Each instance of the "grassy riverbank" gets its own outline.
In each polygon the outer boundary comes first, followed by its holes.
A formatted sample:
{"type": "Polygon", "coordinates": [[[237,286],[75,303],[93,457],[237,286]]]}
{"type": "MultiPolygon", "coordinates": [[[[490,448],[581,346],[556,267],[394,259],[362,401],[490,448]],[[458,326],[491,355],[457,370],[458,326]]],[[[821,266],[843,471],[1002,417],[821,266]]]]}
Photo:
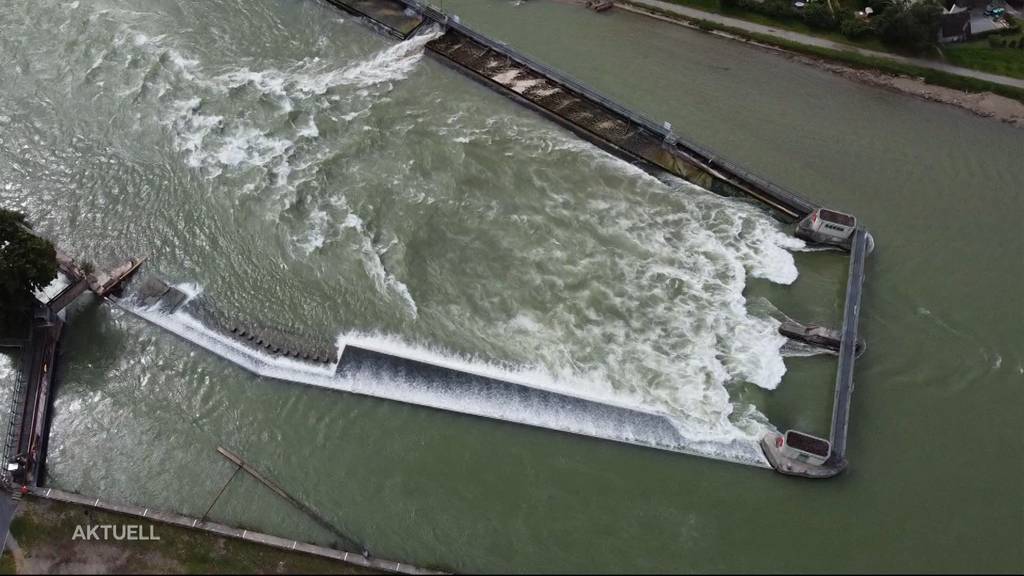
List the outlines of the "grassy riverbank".
{"type": "MultiPolygon", "coordinates": [[[[963,43],[954,43],[931,47],[919,54],[906,53],[882,42],[877,36],[867,35],[857,38],[848,37],[838,31],[813,27],[798,18],[775,17],[737,7],[726,6],[719,0],[664,0],[674,4],[812,36],[858,48],[905,56],[916,56],[984,72],[1016,78],[1024,78],[1024,48],[1019,47],[1024,43],[1021,33],[996,35],[963,43]],[[991,37],[1000,45],[992,45],[991,37]]],[[[832,0],[837,10],[859,8],[848,3],[832,0]]]]}
{"type": "MultiPolygon", "coordinates": [[[[929,84],[975,93],[990,92],[1014,99],[1024,103],[1024,90],[978,79],[965,77],[879,57],[868,56],[852,51],[837,50],[804,44],[772,36],[748,31],[706,20],[689,18],[675,13],[644,6],[635,7],[662,18],[697,27],[706,31],[717,31],[739,38],[809,56],[838,62],[854,68],[879,71],[890,74],[919,78],[929,84]]],[[[717,0],[693,0],[699,2],[717,2],[717,0]]]]}
{"type": "Polygon", "coordinates": [[[224,538],[204,533],[67,504],[25,497],[20,503],[17,515],[12,524],[10,536],[13,540],[0,563],[0,574],[29,573],[195,573],[248,574],[271,573],[294,574],[369,574],[374,573],[361,567],[303,554],[283,551],[253,543],[224,538]],[[89,525],[142,526],[141,533],[149,536],[151,528],[158,541],[94,541],[72,540],[76,527],[89,525]]]}
{"type": "Polygon", "coordinates": [[[836,31],[827,30],[811,27],[802,20],[794,18],[778,18],[740,8],[723,6],[720,0],[663,0],[667,2],[764,25],[815,36],[825,39],[871,50],[884,51],[890,51],[878,38],[870,37],[859,39],[851,39],[836,31]]]}
{"type": "Polygon", "coordinates": [[[1016,78],[1024,78],[1024,33],[976,40],[944,46],[942,50],[946,62],[960,66],[1016,78]]]}

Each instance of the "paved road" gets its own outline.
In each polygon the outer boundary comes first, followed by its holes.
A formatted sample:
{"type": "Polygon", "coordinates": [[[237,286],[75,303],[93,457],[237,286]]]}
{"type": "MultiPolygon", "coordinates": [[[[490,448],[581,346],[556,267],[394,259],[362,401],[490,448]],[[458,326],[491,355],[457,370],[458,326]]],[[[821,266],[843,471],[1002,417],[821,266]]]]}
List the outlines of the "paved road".
{"type": "MultiPolygon", "coordinates": [[[[803,44],[840,51],[854,52],[869,57],[887,59],[902,63],[1018,88],[1024,89],[1024,79],[1020,79],[983,72],[926,59],[909,57],[865,49],[806,34],[764,25],[659,0],[627,0],[637,8],[647,7],[677,14],[686,18],[706,20],[727,26],[803,44]]],[[[620,3],[621,8],[632,9],[628,4],[620,3]]]]}

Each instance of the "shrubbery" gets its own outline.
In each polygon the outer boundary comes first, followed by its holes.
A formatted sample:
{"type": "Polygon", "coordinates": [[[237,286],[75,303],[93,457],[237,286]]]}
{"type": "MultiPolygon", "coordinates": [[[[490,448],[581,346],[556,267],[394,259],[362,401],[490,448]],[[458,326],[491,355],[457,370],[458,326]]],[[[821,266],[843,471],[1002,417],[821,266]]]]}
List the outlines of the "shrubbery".
{"type": "Polygon", "coordinates": [[[876,35],[888,44],[914,51],[920,51],[934,43],[939,29],[942,7],[937,0],[867,0],[866,4],[874,11],[875,15],[870,21],[857,18],[850,12],[834,15],[825,0],[810,1],[801,9],[796,8],[790,0],[720,0],[722,8],[750,11],[775,18],[799,20],[816,29],[837,31],[851,39],[860,39],[876,35]]]}
{"type": "Polygon", "coordinates": [[[803,20],[810,26],[815,28],[831,30],[837,28],[837,22],[828,6],[822,1],[818,1],[805,6],[802,12],[803,20]]]}
{"type": "Polygon", "coordinates": [[[864,38],[874,33],[874,27],[864,20],[857,18],[851,16],[843,19],[840,25],[840,32],[846,37],[854,40],[864,38]]]}

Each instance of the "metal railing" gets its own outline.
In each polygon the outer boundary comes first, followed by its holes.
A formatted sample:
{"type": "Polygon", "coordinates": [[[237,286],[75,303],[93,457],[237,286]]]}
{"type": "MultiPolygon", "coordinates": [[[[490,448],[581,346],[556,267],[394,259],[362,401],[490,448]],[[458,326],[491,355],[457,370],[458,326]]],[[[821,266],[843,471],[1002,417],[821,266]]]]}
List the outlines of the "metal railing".
{"type": "Polygon", "coordinates": [[[13,451],[17,441],[16,435],[19,429],[25,402],[26,380],[26,369],[29,359],[26,357],[31,349],[31,339],[20,349],[22,357],[17,370],[17,377],[10,396],[9,415],[3,450],[0,473],[0,483],[4,486],[11,486],[11,475],[6,466],[14,456],[13,451]]]}
{"type": "Polygon", "coordinates": [[[849,270],[843,316],[842,336],[837,369],[830,439],[834,456],[839,460],[845,459],[851,401],[854,384],[853,380],[859,325],[860,312],[867,256],[870,242],[867,231],[863,228],[859,228],[855,231],[851,248],[849,270]]]}

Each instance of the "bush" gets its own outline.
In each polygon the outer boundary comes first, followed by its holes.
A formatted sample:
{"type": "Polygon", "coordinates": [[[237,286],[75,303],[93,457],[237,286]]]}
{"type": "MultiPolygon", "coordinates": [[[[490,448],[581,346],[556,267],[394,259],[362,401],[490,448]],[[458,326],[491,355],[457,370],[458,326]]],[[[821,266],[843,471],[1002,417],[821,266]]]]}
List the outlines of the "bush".
{"type": "Polygon", "coordinates": [[[1020,32],[1022,28],[1021,23],[1018,19],[1011,15],[1008,14],[1003,17],[1009,26],[1005,31],[1011,34],[1015,34],[1020,32]]]}
{"type": "Polygon", "coordinates": [[[716,30],[715,24],[707,20],[701,19],[696,21],[696,25],[701,31],[708,32],[716,30]]]}
{"type": "Polygon", "coordinates": [[[801,14],[793,8],[788,0],[765,0],[761,1],[753,0],[720,0],[722,7],[749,11],[777,18],[800,18],[801,14]]]}
{"type": "Polygon", "coordinates": [[[836,21],[830,10],[823,1],[819,1],[808,4],[803,11],[803,18],[808,25],[815,28],[824,29],[834,29],[836,26],[836,21]]]}
{"type": "Polygon", "coordinates": [[[874,31],[872,26],[866,21],[856,18],[848,18],[843,20],[840,26],[840,30],[843,35],[850,39],[858,39],[863,38],[869,35],[874,31]]]}

